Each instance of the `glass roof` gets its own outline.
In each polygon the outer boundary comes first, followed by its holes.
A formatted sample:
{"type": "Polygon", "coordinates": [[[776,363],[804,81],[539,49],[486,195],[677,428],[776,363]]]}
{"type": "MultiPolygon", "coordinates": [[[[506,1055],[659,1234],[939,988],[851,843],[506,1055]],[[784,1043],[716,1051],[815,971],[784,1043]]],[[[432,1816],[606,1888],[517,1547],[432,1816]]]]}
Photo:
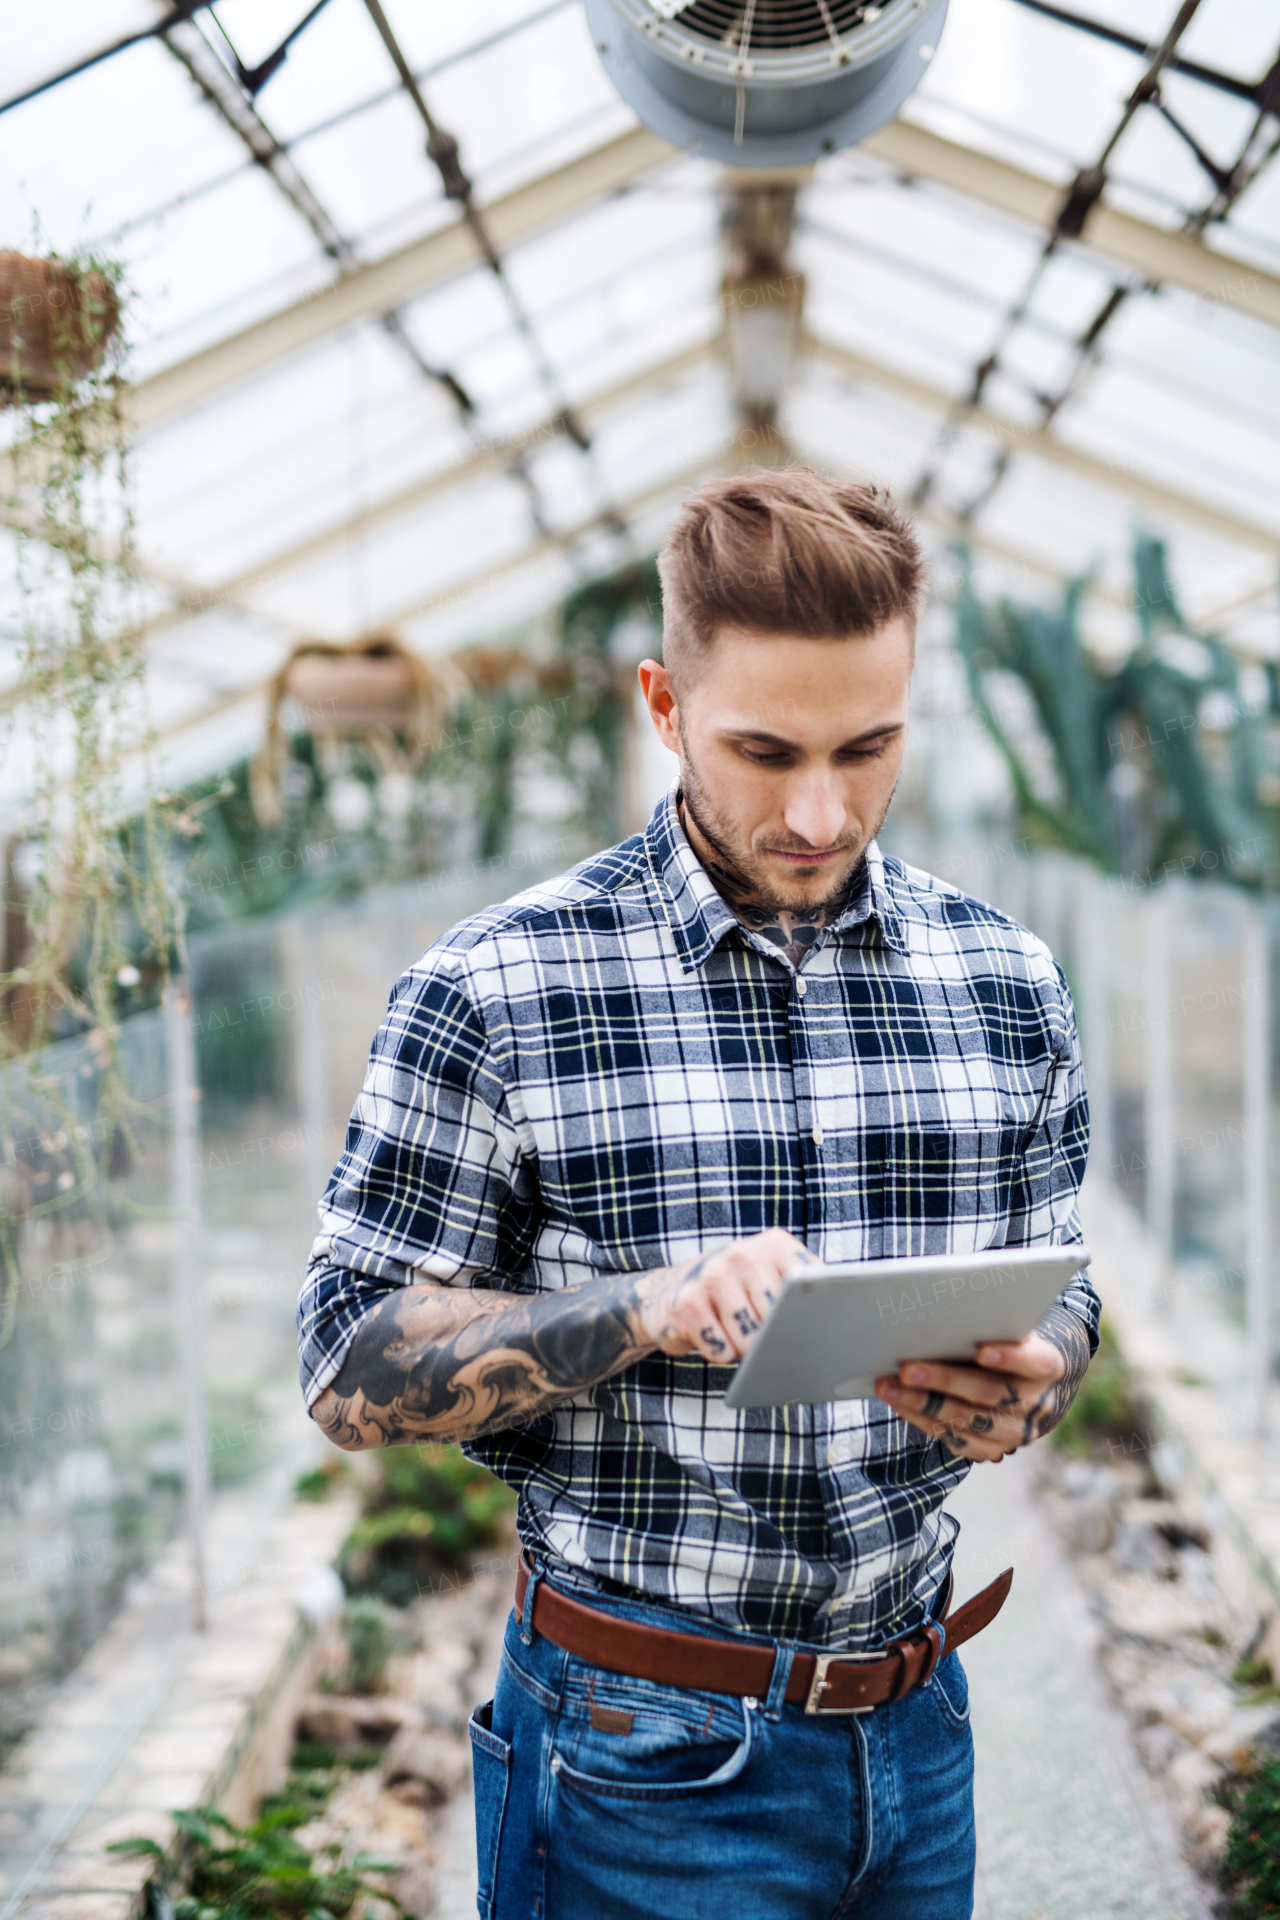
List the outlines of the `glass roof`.
{"type": "MultiPolygon", "coordinates": [[[[686,488],[748,455],[721,342],[721,170],[673,151],[619,174],[593,171],[637,125],[598,64],[578,0],[389,0],[385,11],[436,120],[456,137],[481,210],[576,165],[569,211],[529,215],[500,253],[513,302],[484,262],[422,274],[385,319],[374,309],[279,349],[245,376],[215,380],[144,428],[136,462],[138,539],[148,578],[150,701],[172,779],[207,770],[257,744],[265,684],[301,637],[347,638],[387,623],[427,654],[510,629],[556,601],[575,582],[654,548],[686,488]],[[554,423],[566,402],[589,432],[586,451],[554,423]]],[[[1252,654],[1278,655],[1280,332],[1241,304],[1147,278],[1084,241],[1062,241],[1036,279],[1046,232],[935,172],[905,176],[872,143],[822,162],[800,192],[791,252],[805,280],[804,336],[779,417],[792,456],[879,480],[920,501],[921,528],[939,563],[963,518],[989,586],[1032,595],[1092,566],[1087,631],[1105,649],[1130,633],[1128,556],[1135,520],[1168,535],[1185,608],[1252,654]],[[1001,364],[982,389],[983,418],[952,411],[998,338],[1001,364]],[[1074,344],[1117,286],[1128,290],[1085,366],[1074,344]]],[[[159,0],[70,0],[41,11],[0,0],[10,98],[132,35],[149,35],[3,112],[0,243],[27,251],[90,244],[126,265],[135,379],[148,381],[459,221],[425,152],[425,130],[362,0],[328,0],[250,104],[230,73],[262,62],[308,11],[303,0],[224,0],[162,38],[159,0]],[[218,60],[230,120],[192,77],[218,60]],[[269,169],[250,153],[245,128],[275,156],[269,169]]],[[[905,124],[1063,187],[1104,148],[1145,60],[1008,0],[953,0],[937,56],[902,114],[905,124]]],[[[1214,193],[1187,142],[1156,109],[1140,110],[1109,163],[1107,204],[1175,235],[1214,193]]],[[[1276,15],[1268,0],[1202,0],[1178,53],[1253,84],[1275,59],[1276,15]]],[[[1280,275],[1280,171],[1266,164],[1204,243],[1259,276],[1280,275]]],[[[1233,165],[1257,117],[1249,102],[1175,72],[1163,84],[1164,103],[1219,164],[1233,165]]],[[[18,673],[11,535],[0,537],[0,696],[18,673]]],[[[1172,0],[1108,0],[1106,25],[1154,43],[1169,29],[1172,0]]],[[[15,750],[0,778],[0,810],[19,803],[30,758],[15,750]]]]}

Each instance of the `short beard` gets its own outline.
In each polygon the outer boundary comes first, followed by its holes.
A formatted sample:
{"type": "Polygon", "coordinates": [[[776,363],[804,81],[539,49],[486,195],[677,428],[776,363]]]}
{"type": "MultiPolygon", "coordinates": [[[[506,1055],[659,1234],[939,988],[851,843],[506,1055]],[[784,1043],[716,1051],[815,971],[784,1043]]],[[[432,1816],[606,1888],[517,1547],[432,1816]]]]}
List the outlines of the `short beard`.
{"type": "MultiPolygon", "coordinates": [[[[723,889],[728,889],[741,902],[750,904],[772,917],[782,913],[818,914],[828,911],[844,900],[857,877],[865,851],[865,845],[860,849],[852,871],[830,893],[817,900],[800,903],[768,890],[762,881],[744,870],[726,844],[722,833],[712,824],[714,813],[705,789],[693,767],[686,751],[682,753],[681,782],[683,804],[702,838],[718,857],[713,876],[723,889]]],[[[868,840],[875,837],[888,810],[888,805],[868,840]]]]}

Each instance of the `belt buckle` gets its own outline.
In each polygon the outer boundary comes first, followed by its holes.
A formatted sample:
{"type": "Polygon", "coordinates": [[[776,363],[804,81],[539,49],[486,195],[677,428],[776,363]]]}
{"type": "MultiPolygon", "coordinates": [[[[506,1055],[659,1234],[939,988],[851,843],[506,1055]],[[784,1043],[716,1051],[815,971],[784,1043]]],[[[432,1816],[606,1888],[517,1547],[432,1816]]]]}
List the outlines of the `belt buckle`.
{"type": "Polygon", "coordinates": [[[816,1655],[813,1676],[803,1710],[806,1715],[841,1714],[867,1714],[875,1711],[875,1703],[862,1706],[840,1707],[829,1707],[821,1705],[821,1696],[828,1686],[827,1673],[831,1665],[837,1661],[853,1663],[859,1660],[870,1661],[883,1657],[878,1654],[864,1655],[844,1653],[816,1655]]]}

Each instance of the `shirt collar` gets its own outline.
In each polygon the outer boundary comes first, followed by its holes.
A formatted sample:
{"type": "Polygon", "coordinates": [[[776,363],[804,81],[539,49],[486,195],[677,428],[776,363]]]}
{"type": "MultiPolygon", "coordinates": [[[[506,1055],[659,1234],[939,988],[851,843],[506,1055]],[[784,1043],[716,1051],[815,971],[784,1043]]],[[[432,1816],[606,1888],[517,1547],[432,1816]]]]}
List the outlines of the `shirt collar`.
{"type": "MultiPolygon", "coordinates": [[[[725,936],[736,929],[744,932],[743,923],[723,899],[696,856],[680,823],[676,802],[678,779],[657,804],[645,834],[645,848],[684,971],[700,967],[725,936]]],[[[860,881],[831,932],[833,939],[871,922],[878,927],[881,943],[903,954],[906,950],[900,919],[892,905],[883,856],[874,839],[867,848],[860,881]]]]}

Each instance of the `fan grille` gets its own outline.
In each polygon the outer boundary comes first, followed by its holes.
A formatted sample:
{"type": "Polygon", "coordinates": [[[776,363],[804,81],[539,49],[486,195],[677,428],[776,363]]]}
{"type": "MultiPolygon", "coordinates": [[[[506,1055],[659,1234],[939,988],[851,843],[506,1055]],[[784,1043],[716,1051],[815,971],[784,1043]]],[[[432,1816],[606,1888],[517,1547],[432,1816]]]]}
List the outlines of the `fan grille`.
{"type": "Polygon", "coordinates": [[[818,44],[832,44],[882,12],[884,7],[866,4],[866,0],[757,0],[753,8],[747,0],[693,0],[693,4],[680,7],[674,18],[683,29],[741,55],[773,51],[783,53],[818,44]]]}

